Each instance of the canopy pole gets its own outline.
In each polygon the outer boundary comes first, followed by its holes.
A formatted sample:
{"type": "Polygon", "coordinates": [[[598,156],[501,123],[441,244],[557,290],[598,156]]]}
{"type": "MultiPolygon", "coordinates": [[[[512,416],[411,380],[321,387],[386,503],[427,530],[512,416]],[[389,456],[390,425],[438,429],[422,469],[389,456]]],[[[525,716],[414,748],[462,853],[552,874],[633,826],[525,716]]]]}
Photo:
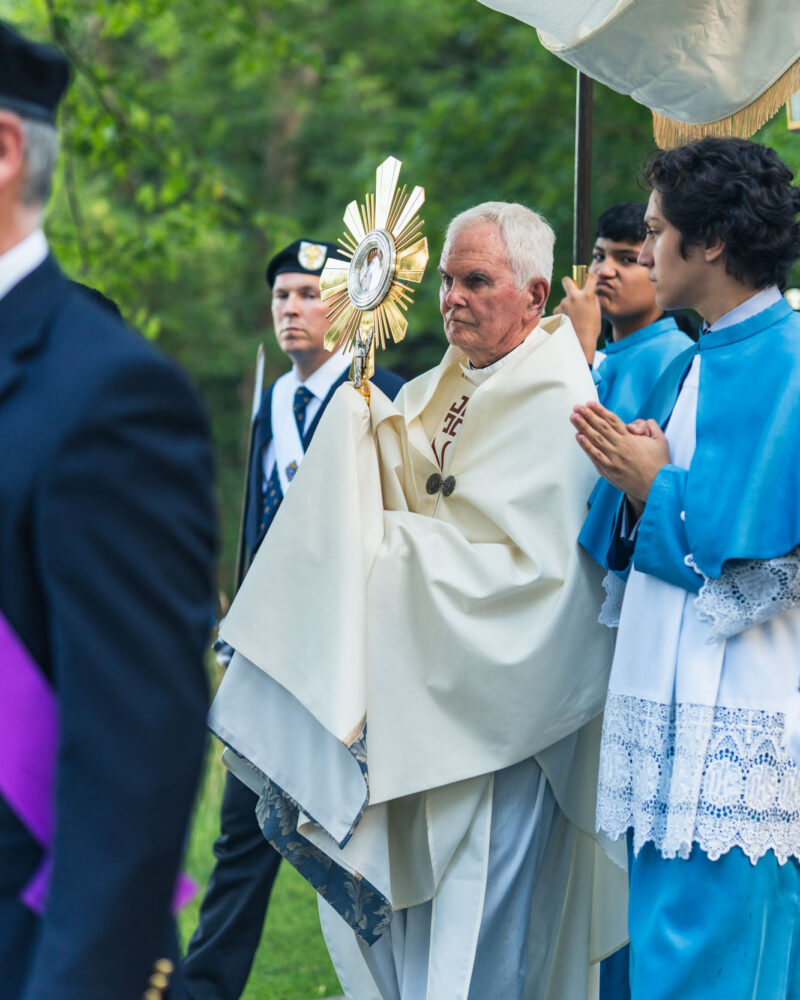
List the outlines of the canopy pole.
{"type": "Polygon", "coordinates": [[[578,71],[577,76],[576,99],[575,152],[573,253],[573,279],[580,288],[585,283],[592,246],[591,237],[591,201],[593,94],[593,79],[578,71]]]}

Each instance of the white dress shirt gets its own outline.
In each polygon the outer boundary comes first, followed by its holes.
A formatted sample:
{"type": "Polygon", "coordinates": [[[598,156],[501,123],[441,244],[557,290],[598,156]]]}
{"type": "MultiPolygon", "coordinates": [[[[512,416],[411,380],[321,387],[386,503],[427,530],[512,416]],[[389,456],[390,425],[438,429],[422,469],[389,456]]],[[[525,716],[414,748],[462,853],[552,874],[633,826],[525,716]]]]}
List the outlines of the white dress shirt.
{"type": "Polygon", "coordinates": [[[42,230],[38,227],[34,232],[0,256],[0,299],[41,264],[48,257],[49,250],[46,238],[42,230]]]}
{"type": "Polygon", "coordinates": [[[338,351],[327,360],[302,383],[294,367],[276,380],[273,387],[271,403],[271,416],[272,438],[265,451],[263,463],[263,481],[265,488],[276,463],[284,496],[291,480],[286,469],[294,462],[298,468],[302,461],[304,451],[294,415],[293,406],[296,390],[302,385],[313,394],[306,408],[303,433],[309,428],[331,388],[349,366],[350,359],[338,351]]]}

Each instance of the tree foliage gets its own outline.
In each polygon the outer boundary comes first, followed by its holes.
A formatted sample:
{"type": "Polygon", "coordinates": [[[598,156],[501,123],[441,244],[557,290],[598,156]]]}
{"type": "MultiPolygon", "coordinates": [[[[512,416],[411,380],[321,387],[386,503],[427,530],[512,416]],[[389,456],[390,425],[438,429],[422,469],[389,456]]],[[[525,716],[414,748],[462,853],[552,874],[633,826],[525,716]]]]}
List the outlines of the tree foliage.
{"type": "MultiPolygon", "coordinates": [[[[266,339],[269,379],[287,367],[270,335],[263,271],[268,256],[298,236],[336,239],[346,203],[374,189],[374,169],[390,153],[404,161],[403,180],[425,186],[427,233],[435,264],[448,218],[470,204],[489,199],[521,201],[544,212],[558,233],[556,275],[568,273],[571,242],[575,73],[541,48],[532,29],[470,0],[404,0],[404,4],[358,0],[82,0],[6,0],[6,17],[34,36],[61,44],[75,65],[74,81],[60,119],[64,156],[46,228],[65,270],[115,298],[130,321],[188,367],[207,399],[218,442],[221,508],[225,514],[226,542],[222,581],[229,581],[238,510],[255,344],[266,339]]],[[[615,201],[643,196],[635,176],[653,147],[649,113],[631,100],[598,86],[596,90],[593,197],[597,210],[615,201]]],[[[380,361],[410,376],[437,362],[443,348],[433,267],[417,295],[407,340],[380,361]]],[[[800,167],[800,138],[787,134],[781,117],[766,127],[759,138],[775,145],[791,165],[800,167]]]]}

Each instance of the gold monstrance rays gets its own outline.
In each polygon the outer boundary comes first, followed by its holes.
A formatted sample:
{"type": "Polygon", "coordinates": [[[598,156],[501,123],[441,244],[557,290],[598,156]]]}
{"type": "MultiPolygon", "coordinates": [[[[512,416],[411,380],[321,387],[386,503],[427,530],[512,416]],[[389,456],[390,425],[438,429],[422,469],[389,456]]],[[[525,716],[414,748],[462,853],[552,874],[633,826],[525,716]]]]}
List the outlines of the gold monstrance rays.
{"type": "Polygon", "coordinates": [[[349,261],[329,259],[321,275],[321,297],[332,304],[327,316],[331,325],[324,341],[327,350],[356,349],[352,377],[357,386],[374,372],[374,349],[377,342],[383,349],[389,337],[396,343],[404,338],[409,322],[404,314],[412,301],[411,284],[421,282],[428,259],[427,239],[422,234],[423,221],[417,214],[424,202],[425,190],[417,185],[409,195],[406,186],[397,190],[401,162],[390,156],[376,170],[376,194],[367,194],[363,206],[353,201],[348,206],[343,218],[348,230],[339,241],[349,261]]]}

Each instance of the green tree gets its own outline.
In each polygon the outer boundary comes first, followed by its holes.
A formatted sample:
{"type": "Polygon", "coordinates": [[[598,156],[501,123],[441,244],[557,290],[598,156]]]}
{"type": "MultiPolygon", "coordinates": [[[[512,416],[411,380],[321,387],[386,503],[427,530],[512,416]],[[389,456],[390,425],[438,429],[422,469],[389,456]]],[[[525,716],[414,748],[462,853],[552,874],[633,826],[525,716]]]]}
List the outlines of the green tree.
{"type": "MultiPolygon", "coordinates": [[[[519,200],[546,213],[557,232],[556,276],[568,273],[570,262],[573,169],[574,71],[542,49],[533,30],[472,0],[407,0],[402,4],[356,0],[138,0],[6,0],[7,17],[34,36],[55,41],[69,53],[76,75],[61,116],[64,156],[47,226],[50,239],[66,271],[116,298],[128,319],[189,369],[207,400],[216,435],[225,542],[221,582],[229,586],[236,535],[255,347],[266,339],[268,379],[287,367],[271,336],[263,271],[268,256],[301,235],[334,239],[342,233],[345,204],[373,189],[375,168],[389,153],[404,161],[403,180],[426,187],[426,229],[435,265],[447,221],[455,212],[486,199],[519,200]]],[[[628,98],[597,86],[595,104],[593,196],[597,211],[617,200],[645,197],[635,177],[653,146],[649,112],[628,98]]],[[[435,363],[443,352],[437,283],[432,266],[417,295],[407,340],[380,361],[410,376],[435,363]]],[[[800,167],[800,138],[788,134],[779,116],[757,136],[774,145],[794,168],[800,167]]]]}

